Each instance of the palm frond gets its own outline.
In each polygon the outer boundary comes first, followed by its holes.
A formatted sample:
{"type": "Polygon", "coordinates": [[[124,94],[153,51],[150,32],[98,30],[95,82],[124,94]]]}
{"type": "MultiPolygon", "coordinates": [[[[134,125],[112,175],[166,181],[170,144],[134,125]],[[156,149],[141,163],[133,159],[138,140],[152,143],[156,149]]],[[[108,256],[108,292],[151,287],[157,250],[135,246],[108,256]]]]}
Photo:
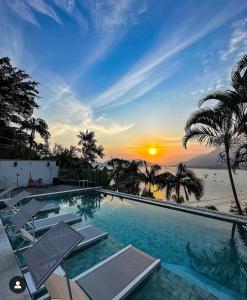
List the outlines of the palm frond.
{"type": "Polygon", "coordinates": [[[239,94],[234,91],[229,90],[225,91],[218,91],[212,92],[203,97],[199,102],[199,107],[201,107],[206,101],[213,100],[217,100],[229,107],[233,107],[237,104],[239,103],[239,94]]]}
{"type": "Polygon", "coordinates": [[[195,129],[188,130],[183,138],[183,145],[187,150],[187,145],[190,140],[195,140],[202,144],[203,143],[204,143],[208,146],[218,146],[215,133],[208,128],[202,127],[203,126],[198,126],[198,128],[193,128],[195,129]]]}

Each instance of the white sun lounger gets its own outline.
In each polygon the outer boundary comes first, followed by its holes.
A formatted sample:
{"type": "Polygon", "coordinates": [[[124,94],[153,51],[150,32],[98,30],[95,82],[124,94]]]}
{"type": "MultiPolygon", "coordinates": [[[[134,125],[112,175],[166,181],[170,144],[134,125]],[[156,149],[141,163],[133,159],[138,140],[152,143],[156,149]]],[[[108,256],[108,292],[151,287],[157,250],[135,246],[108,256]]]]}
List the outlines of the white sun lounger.
{"type": "MultiPolygon", "coordinates": [[[[108,234],[108,233],[103,231],[92,225],[88,225],[86,226],[81,228],[77,230],[76,231],[80,233],[84,238],[83,239],[76,247],[73,251],[80,249],[89,245],[102,239],[107,238],[108,234]]],[[[34,242],[33,237],[30,233],[23,229],[21,229],[21,231],[23,239],[29,241],[33,243],[34,242]]],[[[18,249],[18,251],[23,251],[27,249],[33,245],[31,244],[24,247],[18,249]]],[[[16,250],[13,252],[17,252],[16,250]]]]}
{"type": "Polygon", "coordinates": [[[10,198],[10,194],[15,188],[16,190],[16,184],[13,184],[11,185],[3,191],[0,193],[0,197],[0,201],[2,201],[5,199],[1,199],[3,197],[7,195],[8,194],[9,194],[9,198],[10,198]]]}
{"type": "Polygon", "coordinates": [[[67,214],[59,215],[47,218],[35,220],[33,224],[34,224],[34,232],[38,232],[49,229],[58,223],[62,221],[68,224],[79,222],[82,220],[82,217],[80,217],[76,215],[73,213],[69,213],[67,214]]]}
{"type": "MultiPolygon", "coordinates": [[[[46,230],[52,227],[62,221],[68,224],[72,224],[78,222],[79,222],[83,219],[73,213],[66,213],[68,214],[59,215],[47,218],[41,219],[36,220],[31,223],[28,223],[31,230],[34,233],[46,230]]],[[[18,234],[13,234],[13,237],[16,237],[21,236],[21,233],[16,233],[18,234]]]]}
{"type": "MultiPolygon", "coordinates": [[[[58,211],[60,208],[60,206],[54,203],[48,203],[38,212],[41,213],[45,212],[58,211]]],[[[18,209],[16,208],[9,210],[6,211],[6,215],[7,213],[11,213],[15,212],[14,213],[18,212],[18,209]]],[[[30,201],[32,201],[31,199],[30,201]]]]}
{"type": "Polygon", "coordinates": [[[123,299],[132,291],[152,272],[160,265],[160,260],[154,258],[131,245],[129,245],[112,256],[85,272],[73,279],[78,283],[78,284],[91,299],[96,300],[123,299]]]}
{"type": "Polygon", "coordinates": [[[15,211],[17,210],[16,205],[26,198],[26,197],[30,196],[30,193],[25,191],[23,191],[19,193],[12,198],[10,199],[4,199],[2,200],[7,206],[10,210],[15,211]]]}
{"type": "MultiPolygon", "coordinates": [[[[72,280],[69,280],[72,292],[73,300],[116,300],[125,298],[146,278],[160,265],[160,260],[152,257],[131,245],[130,245],[83,273],[79,275],[72,280]]],[[[64,270],[59,266],[51,276],[47,280],[44,285],[47,289],[51,298],[54,299],[69,299],[67,284],[64,270]]],[[[38,293],[30,272],[23,273],[31,295],[38,293]]],[[[41,298],[47,299],[47,295],[41,298]]]]}

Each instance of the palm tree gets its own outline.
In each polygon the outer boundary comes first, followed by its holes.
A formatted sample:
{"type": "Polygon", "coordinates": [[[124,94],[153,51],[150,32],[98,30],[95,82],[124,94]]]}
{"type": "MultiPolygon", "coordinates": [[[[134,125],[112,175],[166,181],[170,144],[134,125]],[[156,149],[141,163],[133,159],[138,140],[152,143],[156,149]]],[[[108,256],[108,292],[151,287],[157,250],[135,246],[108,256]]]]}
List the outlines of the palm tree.
{"type": "Polygon", "coordinates": [[[84,157],[85,161],[91,164],[95,162],[97,157],[103,158],[104,156],[104,150],[103,146],[97,146],[97,141],[95,138],[95,134],[92,130],[91,132],[87,130],[85,131],[87,132],[80,132],[77,136],[79,139],[78,145],[82,147],[81,152],[82,150],[83,159],[84,157]]]}
{"type": "Polygon", "coordinates": [[[46,140],[49,139],[50,135],[50,134],[48,130],[48,126],[45,120],[38,118],[30,118],[30,119],[22,121],[21,124],[21,129],[30,132],[28,139],[29,139],[29,144],[30,150],[34,148],[36,144],[35,141],[36,132],[37,133],[38,133],[42,139],[46,140]]]}
{"type": "Polygon", "coordinates": [[[246,163],[247,159],[247,143],[240,145],[235,154],[234,161],[234,166],[233,164],[234,169],[241,166],[239,165],[242,163],[246,163]]]}
{"type": "Polygon", "coordinates": [[[212,146],[218,148],[224,148],[229,176],[232,189],[235,201],[239,214],[242,215],[243,214],[239,200],[237,194],[234,182],[232,173],[230,157],[230,150],[233,145],[235,145],[239,135],[233,117],[233,112],[227,107],[223,105],[219,104],[217,106],[213,107],[202,108],[193,113],[187,122],[185,128],[185,135],[183,139],[183,144],[186,149],[187,147],[187,143],[191,140],[196,140],[200,143],[206,143],[206,146],[212,146]]]}
{"type": "Polygon", "coordinates": [[[142,194],[143,196],[147,196],[151,198],[154,198],[152,190],[151,192],[151,187],[155,185],[157,181],[156,179],[159,171],[161,170],[161,167],[157,164],[151,165],[149,169],[147,166],[147,164],[145,160],[144,163],[145,170],[141,175],[142,179],[141,177],[142,182],[144,182],[145,186],[145,188],[142,194]]]}
{"type": "Polygon", "coordinates": [[[127,166],[129,162],[126,160],[117,158],[113,158],[106,164],[112,168],[110,172],[110,178],[109,178],[112,183],[111,187],[114,189],[119,190],[119,187],[122,180],[124,176],[123,177],[124,170],[127,166]]]}
{"type": "MultiPolygon", "coordinates": [[[[217,100],[222,106],[226,106],[232,111],[234,119],[235,119],[237,128],[239,134],[243,134],[243,143],[246,144],[247,134],[247,54],[241,58],[234,67],[231,74],[231,86],[233,90],[219,91],[212,92],[205,96],[200,100],[199,105],[200,107],[204,103],[209,100],[217,100]]],[[[239,153],[243,150],[245,146],[241,145],[237,151],[235,159],[235,167],[239,165],[238,161],[239,157],[239,153]]],[[[247,162],[247,156],[245,160],[240,162],[247,162]]]]}
{"type": "MultiPolygon", "coordinates": [[[[199,105],[200,107],[204,103],[209,100],[216,100],[220,102],[220,103],[236,113],[236,115],[240,118],[245,115],[246,111],[247,95],[247,54],[241,59],[240,59],[234,67],[231,74],[231,86],[234,90],[217,91],[210,93],[205,96],[200,100],[199,105]]],[[[244,122],[246,124],[246,118],[244,122]]]]}
{"type": "Polygon", "coordinates": [[[112,158],[108,163],[108,165],[112,167],[112,169],[110,175],[111,184],[111,188],[116,190],[118,191],[130,193],[138,196],[140,189],[139,187],[141,179],[141,175],[139,169],[143,162],[139,161],[131,161],[131,162],[127,160],[116,158],[112,158]]]}
{"type": "Polygon", "coordinates": [[[132,160],[134,161],[129,162],[126,168],[125,169],[124,175],[125,179],[125,187],[127,192],[131,194],[138,195],[139,195],[140,190],[140,186],[141,178],[140,168],[142,165],[142,161],[138,161],[132,160]]]}
{"type": "Polygon", "coordinates": [[[183,189],[187,201],[189,201],[189,197],[192,193],[196,198],[198,200],[203,196],[204,192],[204,187],[203,183],[201,179],[197,177],[193,171],[187,168],[186,164],[180,162],[177,167],[176,173],[174,176],[171,172],[166,172],[162,173],[157,176],[157,184],[162,187],[166,189],[166,200],[171,198],[172,191],[175,191],[176,197],[176,202],[182,202],[181,192],[181,188],[183,189]]]}

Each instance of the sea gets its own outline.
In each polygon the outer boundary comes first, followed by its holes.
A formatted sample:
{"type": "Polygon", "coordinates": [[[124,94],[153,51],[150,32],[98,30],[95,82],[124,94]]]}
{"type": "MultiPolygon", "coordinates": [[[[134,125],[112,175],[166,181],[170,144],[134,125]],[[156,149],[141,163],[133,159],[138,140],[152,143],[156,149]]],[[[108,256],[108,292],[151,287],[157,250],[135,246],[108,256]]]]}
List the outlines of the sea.
{"type": "MultiPolygon", "coordinates": [[[[190,199],[189,204],[196,206],[202,207],[212,205],[216,207],[220,211],[229,212],[232,201],[234,200],[229,178],[228,170],[224,169],[208,169],[190,168],[195,172],[196,176],[202,179],[204,183],[204,195],[199,202],[192,196],[190,199]]],[[[247,204],[247,170],[238,170],[233,175],[236,188],[239,199],[244,208],[247,204]]],[[[165,191],[156,191],[154,194],[156,199],[161,199],[165,201],[165,191]]],[[[168,171],[174,174],[176,173],[176,167],[164,167],[161,171],[168,171]]],[[[154,186],[152,189],[154,192],[157,188],[154,186]]]]}

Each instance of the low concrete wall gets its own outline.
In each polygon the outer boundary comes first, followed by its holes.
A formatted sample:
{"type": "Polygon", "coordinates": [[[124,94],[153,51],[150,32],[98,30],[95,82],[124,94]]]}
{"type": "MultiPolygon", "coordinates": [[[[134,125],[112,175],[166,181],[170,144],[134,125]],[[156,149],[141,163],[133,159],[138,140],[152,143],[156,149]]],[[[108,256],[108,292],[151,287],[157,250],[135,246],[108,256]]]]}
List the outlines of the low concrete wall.
{"type": "Polygon", "coordinates": [[[14,184],[19,187],[27,187],[30,176],[34,180],[39,179],[37,178],[42,178],[43,184],[52,184],[53,178],[58,176],[58,172],[59,168],[56,164],[56,162],[51,160],[0,160],[0,189],[4,189],[10,185],[14,184]]]}

